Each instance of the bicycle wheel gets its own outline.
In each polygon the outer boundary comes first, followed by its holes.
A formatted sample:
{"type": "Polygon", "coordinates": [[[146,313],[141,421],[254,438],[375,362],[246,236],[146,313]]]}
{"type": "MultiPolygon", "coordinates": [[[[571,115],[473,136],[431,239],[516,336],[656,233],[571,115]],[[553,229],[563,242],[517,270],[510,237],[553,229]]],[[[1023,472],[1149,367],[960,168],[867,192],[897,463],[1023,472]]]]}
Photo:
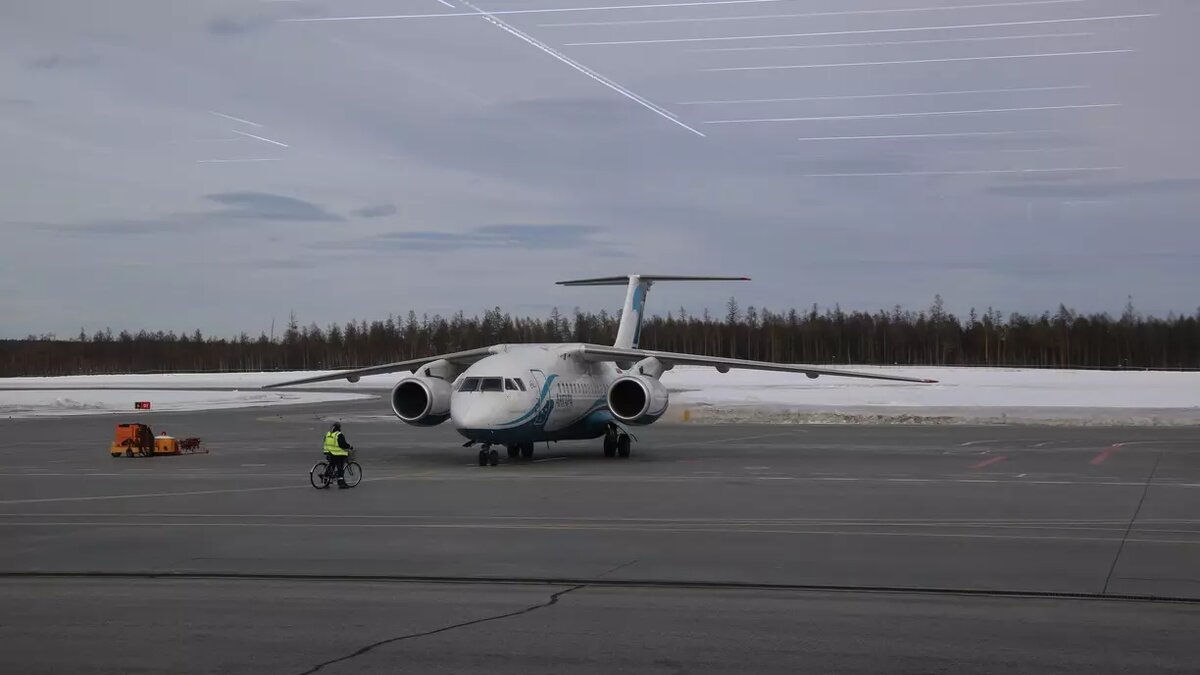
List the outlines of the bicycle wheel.
{"type": "Polygon", "coordinates": [[[328,467],[327,463],[323,461],[319,461],[314,465],[310,471],[310,481],[315,489],[323,489],[329,487],[329,479],[326,472],[328,467]]]}
{"type": "Polygon", "coordinates": [[[361,467],[357,462],[351,461],[346,464],[344,472],[344,479],[348,487],[353,487],[361,482],[362,476],[361,467]]]}

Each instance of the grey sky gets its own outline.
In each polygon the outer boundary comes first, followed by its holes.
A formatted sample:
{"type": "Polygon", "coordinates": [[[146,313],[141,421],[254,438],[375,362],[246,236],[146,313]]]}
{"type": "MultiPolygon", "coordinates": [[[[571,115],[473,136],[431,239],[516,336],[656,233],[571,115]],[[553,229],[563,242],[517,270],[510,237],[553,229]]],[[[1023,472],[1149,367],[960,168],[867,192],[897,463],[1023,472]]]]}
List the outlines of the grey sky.
{"type": "Polygon", "coordinates": [[[728,295],[762,307],[924,308],[938,292],[951,310],[1041,311],[1063,303],[1084,311],[1119,311],[1128,294],[1145,312],[1194,311],[1200,303],[1200,137],[1194,130],[1200,3],[1181,0],[747,0],[726,3],[581,0],[182,0],[5,2],[0,16],[0,337],[112,327],[257,333],[294,312],[318,324],[406,312],[475,313],[496,305],[518,314],[544,314],[552,306],[616,309],[620,290],[556,288],[557,279],[635,272],[750,275],[751,283],[657,286],[650,311],[720,309],[728,295]],[[597,7],[654,4],[674,7],[602,10],[597,7]],[[385,15],[411,18],[307,21],[385,15]]]}

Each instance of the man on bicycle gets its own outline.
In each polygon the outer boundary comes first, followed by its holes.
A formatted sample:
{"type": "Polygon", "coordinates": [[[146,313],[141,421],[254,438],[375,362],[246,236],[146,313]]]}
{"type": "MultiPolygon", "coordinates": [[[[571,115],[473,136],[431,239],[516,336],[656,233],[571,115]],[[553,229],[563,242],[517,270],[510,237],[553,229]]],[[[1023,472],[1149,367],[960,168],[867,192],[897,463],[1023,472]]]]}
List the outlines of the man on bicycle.
{"type": "Polygon", "coordinates": [[[330,467],[335,470],[339,488],[348,488],[344,476],[344,468],[350,452],[354,447],[349,444],[341,430],[340,422],[334,422],[331,427],[330,431],[325,434],[323,447],[326,458],[330,463],[330,467]]]}

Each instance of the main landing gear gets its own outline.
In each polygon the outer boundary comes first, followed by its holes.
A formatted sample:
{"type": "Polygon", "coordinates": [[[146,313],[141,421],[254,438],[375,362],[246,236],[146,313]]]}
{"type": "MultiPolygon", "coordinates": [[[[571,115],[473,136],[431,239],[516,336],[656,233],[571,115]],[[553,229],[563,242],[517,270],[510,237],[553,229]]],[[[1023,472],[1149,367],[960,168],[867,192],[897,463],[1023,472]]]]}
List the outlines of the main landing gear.
{"type": "Polygon", "coordinates": [[[631,450],[631,441],[630,436],[615,425],[610,424],[607,429],[604,438],[603,450],[605,457],[610,458],[617,456],[624,458],[629,458],[631,450]]]}

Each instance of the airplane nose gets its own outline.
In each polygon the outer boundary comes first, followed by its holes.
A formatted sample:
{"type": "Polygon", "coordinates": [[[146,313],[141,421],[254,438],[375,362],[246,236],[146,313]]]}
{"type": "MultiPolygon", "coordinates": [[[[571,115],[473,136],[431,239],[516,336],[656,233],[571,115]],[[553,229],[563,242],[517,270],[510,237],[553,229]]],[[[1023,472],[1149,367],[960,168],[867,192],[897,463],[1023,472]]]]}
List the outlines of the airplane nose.
{"type": "Polygon", "coordinates": [[[496,421],[488,406],[481,405],[482,401],[474,401],[467,397],[452,402],[451,411],[451,420],[455,427],[461,429],[485,429],[493,425],[496,421]]]}

